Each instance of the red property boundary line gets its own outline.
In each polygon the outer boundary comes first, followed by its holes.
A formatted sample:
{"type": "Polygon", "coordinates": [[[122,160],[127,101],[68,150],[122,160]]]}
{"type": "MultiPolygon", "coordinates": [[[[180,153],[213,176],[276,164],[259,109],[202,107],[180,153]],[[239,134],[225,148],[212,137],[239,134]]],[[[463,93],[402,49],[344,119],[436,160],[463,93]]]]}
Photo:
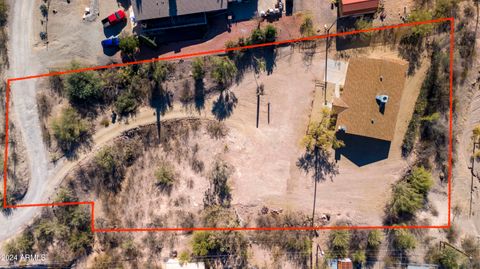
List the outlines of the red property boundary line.
{"type": "Polygon", "coordinates": [[[6,96],[6,115],[5,119],[6,123],[5,132],[6,132],[4,162],[3,191],[3,208],[10,209],[32,207],[43,207],[89,205],[91,208],[91,232],[144,232],[167,231],[251,231],[267,230],[271,231],[276,230],[358,230],[363,229],[367,230],[376,229],[443,229],[451,227],[451,203],[452,181],[452,156],[453,148],[452,141],[453,111],[452,107],[453,97],[453,68],[454,46],[454,17],[449,18],[443,18],[418,22],[413,22],[367,29],[321,35],[248,46],[224,49],[220,49],[186,54],[161,57],[152,59],[124,63],[99,66],[56,72],[7,79],[6,96]],[[450,48],[449,55],[450,59],[449,78],[449,86],[450,90],[449,101],[450,108],[449,113],[448,181],[448,223],[444,225],[430,226],[426,225],[394,226],[335,226],[325,227],[321,226],[309,227],[227,227],[214,228],[212,227],[188,228],[119,228],[95,229],[95,201],[51,203],[7,205],[7,170],[9,135],[8,131],[9,127],[8,121],[9,111],[9,100],[11,83],[17,81],[83,72],[118,67],[169,60],[191,58],[193,57],[217,54],[244,49],[264,47],[333,37],[337,37],[369,32],[415,26],[444,22],[450,22],[450,48]]]}

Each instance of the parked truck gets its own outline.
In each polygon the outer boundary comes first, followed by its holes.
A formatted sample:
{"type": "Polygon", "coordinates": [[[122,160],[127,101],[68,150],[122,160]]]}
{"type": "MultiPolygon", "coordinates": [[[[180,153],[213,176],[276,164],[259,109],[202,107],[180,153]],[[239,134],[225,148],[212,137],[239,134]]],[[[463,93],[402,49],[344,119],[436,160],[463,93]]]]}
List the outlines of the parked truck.
{"type": "Polygon", "coordinates": [[[126,19],[126,15],[124,11],[122,10],[118,10],[110,15],[104,19],[102,21],[103,26],[106,27],[112,26],[117,24],[125,20],[126,19]]]}

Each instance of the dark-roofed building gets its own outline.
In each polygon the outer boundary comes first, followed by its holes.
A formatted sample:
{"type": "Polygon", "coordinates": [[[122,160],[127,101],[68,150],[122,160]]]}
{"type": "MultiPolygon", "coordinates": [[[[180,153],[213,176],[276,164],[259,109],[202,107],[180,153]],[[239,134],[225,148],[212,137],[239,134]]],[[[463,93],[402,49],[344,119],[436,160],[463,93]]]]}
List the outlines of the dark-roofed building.
{"type": "Polygon", "coordinates": [[[153,34],[157,31],[180,28],[207,25],[209,16],[217,14],[226,11],[228,6],[228,0],[132,0],[132,5],[136,21],[140,23],[142,28],[142,32],[153,34]]]}

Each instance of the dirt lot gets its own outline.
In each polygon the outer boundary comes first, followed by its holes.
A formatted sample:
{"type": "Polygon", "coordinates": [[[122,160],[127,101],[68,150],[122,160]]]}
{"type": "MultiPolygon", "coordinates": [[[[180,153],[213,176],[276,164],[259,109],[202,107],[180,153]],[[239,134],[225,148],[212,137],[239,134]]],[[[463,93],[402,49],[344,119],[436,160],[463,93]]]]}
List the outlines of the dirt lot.
{"type": "MultiPolygon", "coordinates": [[[[100,42],[106,38],[120,33],[121,27],[114,27],[104,30],[100,20],[119,9],[117,1],[109,0],[93,1],[99,3],[99,15],[94,21],[84,20],[82,18],[86,7],[90,7],[90,0],[81,0],[68,2],[63,0],[52,0],[50,3],[48,22],[41,24],[40,21],[44,19],[39,9],[35,14],[36,19],[39,23],[35,25],[36,49],[41,60],[46,67],[63,67],[68,64],[73,60],[89,65],[96,65],[110,63],[112,60],[119,61],[119,54],[112,58],[105,54],[100,42]],[[48,44],[40,39],[39,33],[46,30],[48,37],[48,44]]],[[[126,25],[122,31],[129,31],[130,25],[126,25]]],[[[43,0],[36,0],[38,8],[43,0]]]]}
{"type": "MultiPolygon", "coordinates": [[[[203,140],[197,143],[211,150],[202,159],[206,164],[210,163],[219,148],[223,148],[225,159],[235,168],[230,182],[232,189],[232,204],[247,223],[264,206],[274,209],[292,210],[310,213],[313,201],[313,179],[297,167],[297,163],[304,151],[300,143],[309,120],[315,85],[315,80],[323,80],[323,53],[315,54],[310,64],[306,65],[302,53],[287,47],[278,50],[276,64],[271,75],[263,73],[258,77],[248,71],[241,82],[231,89],[239,100],[231,117],[224,122],[230,129],[228,135],[221,141],[203,140]],[[255,128],[256,114],[256,81],[265,85],[265,95],[261,97],[259,129],[255,128]],[[270,103],[270,124],[268,124],[268,103],[270,103]],[[295,75],[291,76],[291,70],[296,70],[295,75]]],[[[397,135],[392,144],[389,158],[384,160],[360,167],[343,157],[338,163],[339,175],[318,184],[317,212],[332,215],[332,224],[337,220],[348,220],[357,225],[382,225],[383,210],[388,200],[392,184],[401,177],[409,163],[400,157],[401,141],[426,68],[425,64],[415,76],[407,78],[406,94],[402,101],[400,116],[397,126],[397,135]]],[[[444,195],[440,193],[435,206],[441,212],[432,224],[444,224],[446,216],[441,208],[446,207],[444,195]]],[[[364,51],[362,56],[381,57],[396,57],[391,51],[378,48],[374,51],[364,51]]],[[[203,192],[199,191],[189,195],[190,205],[200,205],[203,192]]],[[[178,167],[182,178],[195,178],[187,169],[178,167]]],[[[206,108],[202,115],[208,115],[216,96],[206,102],[206,108]]],[[[141,199],[138,192],[136,201],[152,199],[153,204],[161,202],[148,196],[141,199]]],[[[182,108],[186,114],[195,115],[189,108],[182,108]]],[[[138,220],[148,217],[148,208],[143,215],[138,220]]],[[[154,206],[162,212],[161,206],[154,206]]],[[[146,218],[142,223],[148,223],[146,218]]]]}

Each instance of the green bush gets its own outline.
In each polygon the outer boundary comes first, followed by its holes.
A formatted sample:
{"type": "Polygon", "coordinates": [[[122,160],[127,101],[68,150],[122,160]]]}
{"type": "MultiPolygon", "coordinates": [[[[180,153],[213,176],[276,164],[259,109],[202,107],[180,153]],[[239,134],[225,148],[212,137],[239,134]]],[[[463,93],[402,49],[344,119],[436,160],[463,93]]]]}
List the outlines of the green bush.
{"type": "Polygon", "coordinates": [[[228,58],[222,57],[217,57],[219,56],[212,58],[212,70],[211,75],[213,80],[218,84],[223,87],[227,86],[232,82],[235,77],[237,73],[237,67],[236,67],[234,62],[228,58]]]}
{"type": "Polygon", "coordinates": [[[273,42],[275,41],[277,36],[277,32],[278,32],[276,27],[270,24],[269,24],[265,27],[264,32],[266,42],[273,42]]]}
{"type": "MultiPolygon", "coordinates": [[[[197,231],[193,233],[193,237],[191,245],[192,247],[192,255],[199,257],[210,256],[217,260],[225,262],[229,260],[240,268],[246,267],[248,242],[242,234],[236,231],[214,232],[210,231],[197,231]]],[[[214,265],[214,262],[210,263],[214,265]]]]}
{"type": "Polygon", "coordinates": [[[379,230],[372,230],[368,233],[367,242],[367,248],[372,249],[374,250],[379,248],[383,240],[383,236],[381,231],[379,230]]]}
{"type": "MultiPolygon", "coordinates": [[[[432,19],[432,15],[430,11],[428,10],[423,9],[419,9],[417,10],[413,10],[409,15],[407,20],[410,22],[416,22],[430,20],[432,19]]],[[[430,24],[424,24],[420,25],[417,25],[412,28],[412,33],[419,36],[423,37],[431,33],[434,28],[434,25],[430,24]]]]}
{"type": "Polygon", "coordinates": [[[413,187],[415,191],[425,196],[426,196],[428,192],[431,188],[433,185],[433,181],[431,173],[428,171],[422,166],[418,167],[414,167],[411,172],[411,173],[407,178],[407,182],[413,187]]]}
{"type": "Polygon", "coordinates": [[[123,36],[120,40],[119,47],[122,52],[129,56],[133,56],[134,53],[138,50],[139,46],[139,40],[136,36],[130,35],[126,35],[128,36],[123,36]]]}
{"type": "Polygon", "coordinates": [[[155,173],[155,177],[157,181],[157,184],[163,187],[172,187],[175,182],[175,173],[173,168],[169,163],[163,162],[156,171],[155,173]]]}
{"type": "Polygon", "coordinates": [[[205,71],[205,63],[204,58],[200,57],[201,58],[195,58],[192,62],[192,74],[194,79],[197,80],[202,80],[204,77],[206,72],[205,71]]]}
{"type": "Polygon", "coordinates": [[[105,173],[110,173],[114,170],[116,169],[119,164],[119,161],[118,161],[116,156],[115,156],[113,148],[109,147],[107,147],[102,149],[95,155],[94,160],[95,164],[105,173]]]}
{"type": "Polygon", "coordinates": [[[135,94],[131,91],[126,90],[122,92],[115,101],[114,106],[115,106],[115,110],[119,115],[124,116],[128,116],[135,113],[138,107],[138,101],[135,94]]]}
{"type": "Polygon", "coordinates": [[[436,18],[454,17],[457,9],[459,0],[437,0],[435,9],[434,13],[436,18]]]}
{"type": "Polygon", "coordinates": [[[449,247],[445,247],[447,248],[442,249],[436,258],[436,262],[440,265],[442,269],[455,269],[460,268],[459,257],[459,253],[455,250],[449,247]]]}
{"type": "Polygon", "coordinates": [[[56,139],[59,146],[63,151],[70,151],[74,149],[77,145],[86,140],[87,136],[89,136],[89,124],[84,120],[80,116],[75,109],[69,107],[64,109],[63,110],[61,116],[57,118],[52,121],[52,126],[53,134],[56,139]]]}
{"type": "Polygon", "coordinates": [[[253,44],[260,44],[265,42],[266,40],[265,33],[261,28],[257,28],[253,30],[251,34],[250,39],[253,44]]]}
{"type": "Polygon", "coordinates": [[[331,256],[337,258],[343,258],[347,257],[349,249],[350,243],[350,238],[351,236],[349,231],[347,230],[335,230],[330,233],[329,238],[329,249],[331,253],[331,256]]]}
{"type": "MultiPolygon", "coordinates": [[[[91,71],[81,72],[68,75],[67,79],[65,81],[65,86],[66,94],[70,102],[73,104],[80,106],[90,105],[95,103],[101,99],[102,95],[101,89],[102,85],[100,78],[97,72],[91,71]]],[[[76,63],[72,64],[72,70],[79,67],[76,63]]]]}
{"type": "Polygon", "coordinates": [[[414,215],[416,211],[423,207],[423,196],[416,191],[411,185],[404,181],[402,181],[395,186],[393,192],[393,197],[391,207],[391,212],[395,218],[400,218],[405,215],[409,216],[414,215]]]}
{"type": "Polygon", "coordinates": [[[395,229],[393,233],[393,244],[396,249],[404,252],[415,249],[417,243],[414,235],[407,229],[395,229]]]}
{"type": "Polygon", "coordinates": [[[304,17],[303,21],[300,27],[300,33],[301,33],[303,37],[307,37],[314,36],[315,34],[314,25],[313,20],[311,16],[307,16],[305,17],[304,17]]]}

